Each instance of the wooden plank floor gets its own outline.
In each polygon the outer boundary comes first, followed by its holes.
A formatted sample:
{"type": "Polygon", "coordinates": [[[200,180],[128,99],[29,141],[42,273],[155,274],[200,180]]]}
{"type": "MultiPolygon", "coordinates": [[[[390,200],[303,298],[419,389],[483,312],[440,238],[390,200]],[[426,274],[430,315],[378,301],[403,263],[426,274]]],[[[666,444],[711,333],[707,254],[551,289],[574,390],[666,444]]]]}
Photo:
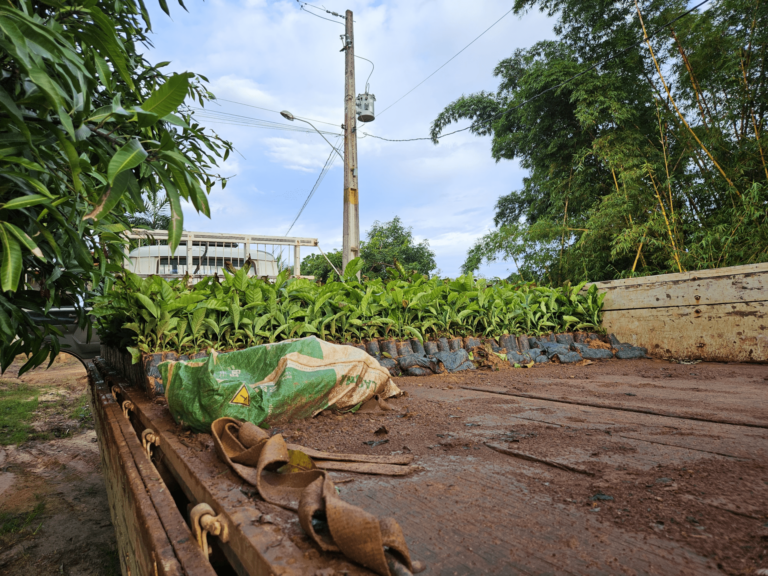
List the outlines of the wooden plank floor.
{"type": "MultiPolygon", "coordinates": [[[[354,475],[354,481],[341,486],[342,497],[377,515],[394,517],[404,529],[413,557],[427,562],[430,575],[501,574],[716,574],[732,522],[742,531],[758,530],[768,517],[768,486],[756,482],[749,498],[737,490],[698,491],[709,486],[686,480],[689,473],[713,478],[721,468],[717,482],[740,482],[727,471],[755,467],[762,478],[768,458],[767,366],[752,366],[752,376],[732,375],[729,365],[676,366],[671,377],[660,377],[668,363],[626,363],[627,375],[561,367],[555,379],[552,371],[529,371],[525,384],[514,378],[520,372],[478,373],[461,379],[454,376],[396,380],[410,397],[397,403],[416,413],[408,422],[385,415],[378,418],[390,428],[388,451],[408,447],[423,471],[409,478],[389,478],[354,475]],[[486,446],[490,443],[593,472],[592,477],[497,453],[486,446]],[[579,402],[662,412],[676,417],[583,405],[579,402]],[[722,374],[717,378],[699,378],[697,373],[713,367],[722,374]],[[484,392],[475,389],[552,398],[548,400],[484,392]],[[685,419],[689,417],[747,423],[751,426],[685,419]],[[612,497],[604,502],[594,497],[603,493],[612,497]],[[524,438],[514,442],[515,432],[524,438]]],[[[335,443],[336,432],[317,431],[312,447],[323,448],[335,443]]],[[[310,434],[318,424],[303,427],[310,434]]]]}
{"type": "MultiPolygon", "coordinates": [[[[401,524],[413,558],[426,563],[425,575],[524,574],[749,574],[768,566],[763,536],[768,515],[768,411],[768,367],[704,364],[688,367],[648,361],[612,361],[584,367],[550,366],[534,369],[395,379],[408,396],[392,401],[395,411],[369,414],[328,414],[271,430],[292,442],[322,450],[374,454],[413,453],[417,469],[409,476],[398,478],[331,472],[343,499],[381,517],[391,516],[401,524]],[[539,459],[535,462],[494,450],[491,445],[539,459]],[[389,442],[373,447],[363,443],[384,438],[389,442]]],[[[294,514],[269,505],[218,460],[208,434],[192,434],[173,423],[166,407],[125,391],[134,399],[138,419],[163,437],[157,455],[183,469],[189,500],[208,502],[237,520],[230,550],[255,557],[275,574],[303,574],[322,569],[351,574],[368,574],[337,555],[321,554],[302,532],[294,514]]],[[[237,567],[241,574],[251,573],[247,562],[237,567]]]]}

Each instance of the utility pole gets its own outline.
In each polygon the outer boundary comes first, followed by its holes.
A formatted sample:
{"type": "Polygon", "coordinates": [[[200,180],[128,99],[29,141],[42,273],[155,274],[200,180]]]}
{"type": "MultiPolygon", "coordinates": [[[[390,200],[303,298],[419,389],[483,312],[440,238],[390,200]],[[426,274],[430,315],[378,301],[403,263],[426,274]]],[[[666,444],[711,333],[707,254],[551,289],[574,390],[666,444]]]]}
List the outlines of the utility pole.
{"type": "Polygon", "coordinates": [[[345,94],[344,155],[344,187],[342,273],[350,261],[358,256],[360,239],[359,228],[359,214],[357,156],[355,69],[353,22],[353,11],[347,10],[345,14],[346,20],[346,32],[344,40],[345,62],[345,94]]]}

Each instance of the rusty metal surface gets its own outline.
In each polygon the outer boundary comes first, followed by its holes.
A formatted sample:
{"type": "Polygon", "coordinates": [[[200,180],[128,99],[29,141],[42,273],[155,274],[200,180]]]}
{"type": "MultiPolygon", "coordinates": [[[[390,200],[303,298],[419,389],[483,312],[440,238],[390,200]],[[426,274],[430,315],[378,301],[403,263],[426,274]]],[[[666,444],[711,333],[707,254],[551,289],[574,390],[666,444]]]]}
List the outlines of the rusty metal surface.
{"type": "Polygon", "coordinates": [[[178,428],[165,407],[151,401],[142,390],[127,385],[127,381],[115,372],[107,368],[103,371],[110,386],[117,384],[121,386],[121,397],[133,402],[135,422],[138,428],[152,429],[161,442],[154,451],[175,478],[192,504],[207,503],[228,522],[229,542],[218,544],[236,572],[242,575],[273,575],[287,576],[313,574],[320,569],[327,568],[352,576],[372,573],[333,554],[320,554],[313,548],[299,548],[292,538],[276,523],[262,521],[262,517],[275,515],[275,508],[249,496],[252,489],[229,471],[212,450],[197,452],[183,445],[177,436],[178,428]]]}
{"type": "Polygon", "coordinates": [[[719,269],[595,283],[600,291],[605,293],[603,327],[614,334],[622,341],[647,348],[653,357],[713,361],[768,362],[768,263],[719,269]]]}
{"type": "Polygon", "coordinates": [[[167,536],[173,547],[176,556],[186,576],[215,576],[215,572],[197,544],[191,530],[184,520],[160,475],[144,450],[130,421],[123,417],[118,417],[116,421],[134,458],[137,469],[167,536]]]}
{"type": "Polygon", "coordinates": [[[669,308],[612,311],[604,312],[603,327],[612,332],[622,341],[648,348],[649,355],[659,358],[694,359],[698,360],[732,362],[768,362],[768,302],[754,302],[746,304],[730,304],[710,306],[689,306],[669,308]]]}
{"type": "MultiPolygon", "coordinates": [[[[627,289],[634,290],[642,286],[667,285],[672,287],[679,286],[691,286],[694,282],[724,281],[721,285],[726,286],[735,280],[734,289],[739,291],[742,280],[751,279],[762,284],[762,289],[765,290],[765,279],[768,272],[768,263],[756,264],[712,269],[660,275],[604,281],[593,283],[602,291],[609,291],[627,289]]],[[[682,305],[690,302],[684,301],[677,301],[671,296],[674,305],[682,305]]],[[[715,300],[710,300],[702,303],[720,303],[715,300]]],[[[732,292],[727,301],[731,301],[731,297],[739,292],[732,292]]],[[[655,300],[648,301],[652,305],[656,305],[655,300]]],[[[750,301],[755,298],[747,297],[745,301],[750,301]]],[[[668,302],[661,305],[662,306],[671,304],[668,302]]],[[[749,284],[744,287],[750,288],[749,284]]],[[[611,297],[609,293],[607,300],[611,297]]]]}
{"type": "Polygon", "coordinates": [[[118,422],[123,416],[107,387],[94,368],[89,366],[89,379],[91,386],[91,404],[100,451],[112,521],[115,528],[122,572],[124,576],[131,575],[151,575],[180,576],[184,573],[176,558],[175,554],[142,481],[134,459],[118,422]]]}

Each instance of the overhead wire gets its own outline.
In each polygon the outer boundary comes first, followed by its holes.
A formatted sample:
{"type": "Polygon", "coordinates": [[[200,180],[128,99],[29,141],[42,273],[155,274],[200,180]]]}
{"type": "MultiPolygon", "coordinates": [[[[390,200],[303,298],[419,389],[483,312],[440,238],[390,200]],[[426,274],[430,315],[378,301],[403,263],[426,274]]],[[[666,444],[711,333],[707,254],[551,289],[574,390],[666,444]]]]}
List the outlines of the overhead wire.
{"type": "MultiPolygon", "coordinates": [[[[280,114],[280,111],[275,110],[253,105],[231,100],[223,98],[216,97],[214,101],[220,101],[227,102],[239,105],[253,108],[280,114]]],[[[340,125],[329,122],[305,117],[296,116],[296,118],[329,125],[336,126],[340,125]]]]}
{"type": "Polygon", "coordinates": [[[691,13],[709,1],[710,0],[705,0],[689,9],[689,10],[658,27],[654,32],[602,61],[595,64],[573,76],[558,84],[550,87],[542,91],[521,103],[511,108],[506,108],[488,119],[479,123],[473,123],[468,126],[439,136],[434,138],[430,137],[423,137],[407,139],[389,139],[367,133],[365,135],[382,140],[392,142],[406,142],[426,140],[439,140],[448,136],[487,124],[507,113],[518,109],[551,91],[559,88],[635,48],[639,44],[651,39],[664,29],[691,13]]]}
{"type": "Polygon", "coordinates": [[[418,84],[383,110],[378,113],[378,116],[380,116],[389,109],[395,105],[423,84],[448,64],[495,26],[508,15],[514,11],[514,7],[504,14],[468,44],[433,72],[418,84]]]}
{"type": "Polygon", "coordinates": [[[357,58],[362,59],[372,64],[372,69],[366,81],[366,93],[368,92],[369,84],[370,77],[371,77],[375,69],[375,67],[374,63],[370,60],[364,57],[363,57],[356,54],[354,56],[357,58]]]}
{"type": "Polygon", "coordinates": [[[333,147],[334,149],[329,155],[314,185],[308,195],[305,201],[285,235],[287,236],[290,232],[307,206],[311,200],[322,181],[335,160],[336,156],[335,152],[339,144],[340,137],[338,137],[333,147]]]}
{"type": "MultiPolygon", "coordinates": [[[[202,119],[211,120],[215,123],[237,125],[293,132],[314,133],[315,130],[308,128],[246,116],[192,106],[187,106],[187,110],[197,118],[202,119]]],[[[337,135],[340,133],[328,131],[319,131],[323,134],[337,135]]]]}
{"type": "MultiPolygon", "coordinates": [[[[305,3],[303,3],[299,8],[307,13],[317,17],[321,19],[326,20],[330,22],[339,24],[343,26],[345,26],[345,24],[320,15],[313,12],[307,9],[306,6],[312,6],[305,3]]],[[[327,12],[331,13],[330,11],[324,10],[327,12]]]]}

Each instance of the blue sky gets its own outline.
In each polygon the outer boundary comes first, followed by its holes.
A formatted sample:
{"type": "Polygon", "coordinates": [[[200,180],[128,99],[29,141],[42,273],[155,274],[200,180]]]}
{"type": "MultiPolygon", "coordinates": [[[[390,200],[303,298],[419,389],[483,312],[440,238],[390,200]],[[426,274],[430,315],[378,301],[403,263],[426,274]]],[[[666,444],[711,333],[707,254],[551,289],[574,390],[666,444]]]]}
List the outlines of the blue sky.
{"type": "MultiPolygon", "coordinates": [[[[172,61],[166,70],[198,72],[209,78],[209,89],[219,98],[274,110],[288,109],[295,115],[340,125],[343,119],[344,55],[340,51],[343,26],[306,14],[295,0],[209,0],[205,2],[186,2],[190,13],[171,5],[171,19],[150,1],[154,48],[146,55],[151,62],[172,61]]],[[[385,222],[398,215],[419,240],[428,238],[443,276],[457,276],[468,248],[491,227],[497,197],[521,186],[524,173],[515,161],[494,162],[490,156],[490,138],[474,137],[466,132],[447,138],[435,147],[431,142],[391,143],[367,137],[358,141],[360,224],[362,238],[375,220],[385,222]]],[[[186,230],[285,235],[332,150],[319,135],[224,124],[207,119],[200,122],[232,142],[239,151],[219,167],[223,175],[232,176],[224,190],[217,188],[210,195],[211,220],[197,214],[185,205],[186,230]]],[[[510,3],[494,0],[459,1],[455,0],[368,2],[361,0],[330,0],[322,6],[339,13],[351,8],[355,16],[355,53],[376,63],[369,90],[376,96],[376,111],[381,111],[405,94],[510,9],[510,3]]],[[[497,62],[519,48],[553,36],[552,21],[536,11],[520,17],[511,14],[419,88],[360,130],[392,139],[428,136],[430,123],[445,106],[460,96],[481,90],[495,90],[497,83],[492,73],[497,62]]],[[[325,252],[341,247],[342,203],[342,169],[338,158],[289,235],[317,238],[325,252]]],[[[221,101],[207,106],[213,110],[276,122],[286,122],[276,113],[221,101]]],[[[363,92],[371,65],[357,59],[357,93],[363,92]]],[[[513,265],[503,262],[482,267],[480,274],[505,276],[513,265]]],[[[334,125],[316,124],[320,128],[338,132],[334,125]]]]}

